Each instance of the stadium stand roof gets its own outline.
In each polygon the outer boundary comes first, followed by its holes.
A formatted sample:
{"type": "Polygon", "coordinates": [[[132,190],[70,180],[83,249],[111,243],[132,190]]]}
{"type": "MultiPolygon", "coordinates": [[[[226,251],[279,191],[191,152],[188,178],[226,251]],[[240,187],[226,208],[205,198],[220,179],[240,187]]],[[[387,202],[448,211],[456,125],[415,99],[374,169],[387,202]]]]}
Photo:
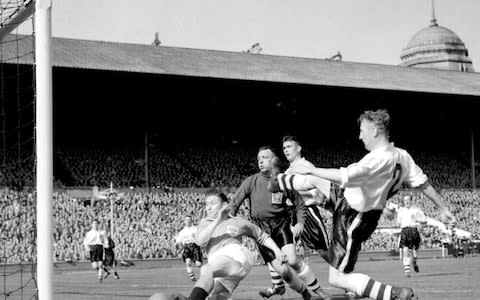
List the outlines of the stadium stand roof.
{"type": "MultiPolygon", "coordinates": [[[[54,67],[60,67],[173,75],[260,81],[343,87],[378,89],[448,94],[480,96],[480,73],[471,73],[406,67],[319,59],[244,53],[160,46],[108,42],[61,38],[53,38],[52,49],[52,63],[54,67]]],[[[9,35],[2,43],[2,60],[15,55],[17,42],[10,41],[14,35],[9,35]]],[[[32,51],[32,38],[26,36],[18,41],[20,52],[32,51]]],[[[32,63],[32,55],[24,55],[18,60],[22,63],[32,63]]]]}

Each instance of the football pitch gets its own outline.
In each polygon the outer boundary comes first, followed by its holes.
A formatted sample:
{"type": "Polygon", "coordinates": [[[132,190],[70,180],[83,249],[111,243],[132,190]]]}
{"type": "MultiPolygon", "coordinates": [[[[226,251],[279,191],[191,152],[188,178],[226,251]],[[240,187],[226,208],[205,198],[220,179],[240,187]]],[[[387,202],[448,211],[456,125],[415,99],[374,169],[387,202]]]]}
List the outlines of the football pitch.
{"type": "MultiPolygon", "coordinates": [[[[69,270],[55,271],[53,279],[53,288],[54,298],[59,300],[68,299],[76,300],[85,299],[89,300],[100,299],[112,300],[117,299],[147,299],[156,292],[179,292],[188,296],[193,284],[187,276],[183,265],[178,260],[167,267],[157,267],[153,264],[119,268],[120,279],[116,280],[111,276],[99,283],[94,271],[83,268],[73,268],[69,270]]],[[[435,259],[419,259],[420,273],[412,273],[412,277],[405,278],[400,260],[361,260],[357,263],[356,270],[369,275],[373,278],[386,283],[401,286],[408,286],[413,288],[418,299],[430,300],[475,300],[480,299],[480,256],[475,257],[435,259]]],[[[270,285],[269,273],[265,266],[258,266],[253,268],[251,272],[239,286],[233,295],[232,299],[261,299],[257,291],[270,285]]],[[[344,295],[342,290],[329,286],[327,281],[328,265],[316,257],[311,257],[310,266],[317,275],[324,289],[332,295],[334,300],[347,299],[344,295]]],[[[4,283],[0,289],[2,299],[33,299],[31,291],[24,290],[20,296],[18,292],[7,296],[3,293],[5,285],[10,290],[18,285],[19,281],[11,276],[4,283]]],[[[288,299],[301,299],[295,292],[289,290],[282,296],[271,297],[273,300],[288,299]]],[[[194,271],[198,275],[198,268],[194,271]]]]}
{"type": "MultiPolygon", "coordinates": [[[[361,272],[371,275],[374,279],[393,284],[412,287],[419,299],[445,300],[449,299],[464,300],[480,299],[480,256],[475,257],[436,259],[419,259],[420,273],[412,273],[412,277],[404,278],[403,268],[399,260],[386,260],[378,261],[364,260],[358,262],[356,269],[361,272]]],[[[156,292],[179,292],[187,296],[193,285],[187,276],[181,264],[176,264],[168,268],[153,268],[139,269],[135,267],[119,268],[121,279],[116,280],[111,276],[99,284],[95,272],[85,270],[56,272],[54,276],[54,299],[147,299],[156,292]]],[[[254,268],[248,276],[239,286],[234,294],[232,299],[262,299],[258,294],[258,290],[270,285],[270,281],[267,268],[262,265],[254,268]]],[[[310,264],[326,291],[333,295],[333,299],[349,299],[342,296],[342,291],[329,286],[327,282],[328,266],[316,258],[311,259],[310,264]]],[[[288,290],[282,297],[276,296],[271,299],[301,299],[295,292],[288,290]]],[[[199,269],[195,269],[196,275],[199,269]]]]}

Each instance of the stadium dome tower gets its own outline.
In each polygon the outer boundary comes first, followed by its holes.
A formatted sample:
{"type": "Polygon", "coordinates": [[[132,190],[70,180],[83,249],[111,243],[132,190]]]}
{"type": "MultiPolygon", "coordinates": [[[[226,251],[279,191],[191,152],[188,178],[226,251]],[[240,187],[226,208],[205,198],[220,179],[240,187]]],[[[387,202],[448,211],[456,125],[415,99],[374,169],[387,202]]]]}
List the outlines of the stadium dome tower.
{"type": "Polygon", "coordinates": [[[418,31],[410,40],[405,48],[401,52],[401,65],[411,67],[440,69],[447,70],[453,70],[465,72],[474,72],[472,61],[468,56],[468,51],[461,39],[454,32],[447,28],[439,26],[435,17],[434,0],[432,0],[432,18],[429,26],[418,31]]]}

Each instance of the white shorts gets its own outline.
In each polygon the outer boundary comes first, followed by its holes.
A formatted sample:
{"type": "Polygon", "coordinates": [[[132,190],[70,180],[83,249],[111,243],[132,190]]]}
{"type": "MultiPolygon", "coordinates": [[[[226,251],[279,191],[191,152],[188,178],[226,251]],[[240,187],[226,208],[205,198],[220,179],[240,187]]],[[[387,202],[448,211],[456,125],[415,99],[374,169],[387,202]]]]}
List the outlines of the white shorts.
{"type": "Polygon", "coordinates": [[[231,294],[235,290],[238,285],[246,276],[250,271],[255,262],[255,253],[250,250],[246,247],[242,245],[238,244],[230,244],[207,256],[209,262],[214,261],[217,257],[221,256],[228,257],[240,263],[242,267],[238,272],[229,276],[225,277],[221,277],[215,278],[215,282],[221,283],[231,294]]]}

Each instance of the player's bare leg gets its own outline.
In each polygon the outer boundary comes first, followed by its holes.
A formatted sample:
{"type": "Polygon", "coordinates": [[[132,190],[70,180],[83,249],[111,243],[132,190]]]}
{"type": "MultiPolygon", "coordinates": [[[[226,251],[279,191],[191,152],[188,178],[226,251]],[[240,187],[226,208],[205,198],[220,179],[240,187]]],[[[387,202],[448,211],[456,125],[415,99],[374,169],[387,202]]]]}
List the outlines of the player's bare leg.
{"type": "Polygon", "coordinates": [[[200,276],[195,285],[188,299],[191,300],[203,300],[207,298],[209,294],[213,291],[215,281],[214,280],[215,277],[224,277],[239,273],[243,268],[241,263],[230,258],[225,256],[217,256],[214,261],[210,262],[202,267],[200,271],[200,276]]]}
{"type": "Polygon", "coordinates": [[[221,284],[218,280],[215,280],[213,290],[209,296],[208,296],[207,300],[231,300],[231,294],[226,287],[221,284]]]}
{"type": "Polygon", "coordinates": [[[191,280],[195,282],[196,280],[195,276],[193,272],[192,266],[192,262],[190,258],[186,258],[185,262],[186,264],[186,270],[187,274],[191,280]]]}
{"type": "Polygon", "coordinates": [[[307,264],[301,259],[296,255],[296,249],[294,244],[289,244],[282,247],[282,251],[287,255],[288,259],[288,263],[297,274],[300,279],[306,284],[309,289],[318,295],[325,299],[330,297],[322,289],[318,280],[313,272],[307,264]]]}
{"type": "MultiPolygon", "coordinates": [[[[308,289],[306,284],[302,281],[295,271],[290,267],[288,263],[282,263],[277,260],[271,262],[272,266],[276,269],[285,281],[290,287],[301,295],[304,300],[311,300],[311,295],[308,289]]],[[[265,298],[269,297],[262,296],[261,296],[265,298]]]]}
{"type": "Polygon", "coordinates": [[[92,262],[91,265],[93,270],[97,271],[97,275],[100,283],[102,282],[103,278],[103,266],[102,262],[98,261],[99,262],[92,262]]]}

